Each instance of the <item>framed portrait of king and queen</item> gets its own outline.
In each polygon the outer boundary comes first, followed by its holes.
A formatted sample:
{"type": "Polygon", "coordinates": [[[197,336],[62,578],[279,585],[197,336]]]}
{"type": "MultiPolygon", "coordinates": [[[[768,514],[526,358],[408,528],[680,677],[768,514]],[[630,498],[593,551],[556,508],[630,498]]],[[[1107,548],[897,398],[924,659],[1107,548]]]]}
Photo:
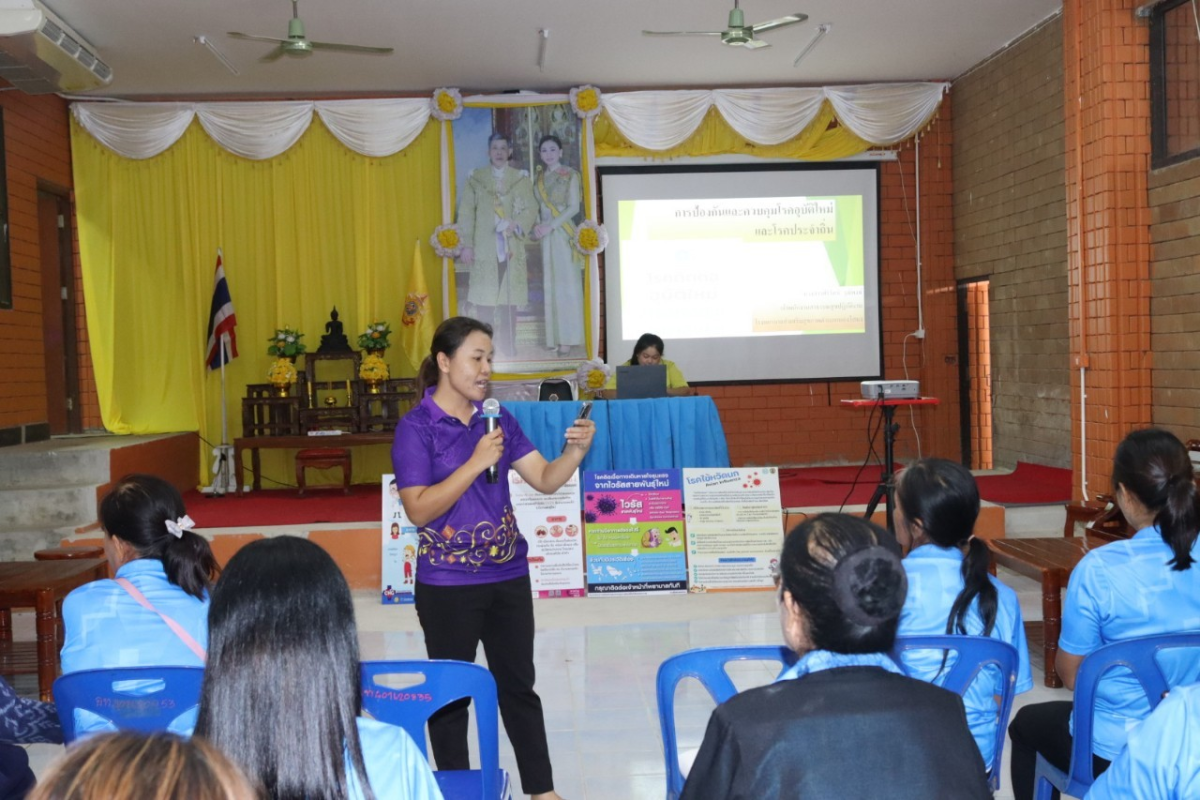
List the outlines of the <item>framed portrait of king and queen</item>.
{"type": "Polygon", "coordinates": [[[587,258],[574,248],[575,225],[583,219],[583,182],[581,176],[581,122],[567,103],[522,106],[467,107],[453,125],[455,177],[455,216],[465,245],[454,265],[458,314],[478,318],[493,325],[497,368],[508,371],[523,372],[567,367],[585,359],[585,292],[587,258]]]}

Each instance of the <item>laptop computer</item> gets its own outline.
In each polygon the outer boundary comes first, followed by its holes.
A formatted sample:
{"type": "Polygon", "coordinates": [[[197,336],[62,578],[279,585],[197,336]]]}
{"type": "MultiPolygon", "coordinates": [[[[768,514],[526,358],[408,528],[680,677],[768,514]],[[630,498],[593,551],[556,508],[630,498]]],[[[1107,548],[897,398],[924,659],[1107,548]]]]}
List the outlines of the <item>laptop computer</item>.
{"type": "Polygon", "coordinates": [[[617,399],[639,399],[667,397],[667,365],[658,365],[625,365],[616,367],[617,381],[617,399]]]}

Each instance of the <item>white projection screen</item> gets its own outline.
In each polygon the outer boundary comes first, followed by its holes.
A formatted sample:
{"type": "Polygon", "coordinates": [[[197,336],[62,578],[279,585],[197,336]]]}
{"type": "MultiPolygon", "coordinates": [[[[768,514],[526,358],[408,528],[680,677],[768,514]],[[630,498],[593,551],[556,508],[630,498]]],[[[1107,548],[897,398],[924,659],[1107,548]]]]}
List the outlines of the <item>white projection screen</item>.
{"type": "Polygon", "coordinates": [[[638,336],[649,331],[664,339],[667,358],[677,362],[689,382],[876,379],[882,375],[879,287],[879,173],[875,163],[804,166],[776,165],[600,167],[602,218],[611,239],[605,253],[606,342],[608,364],[627,362],[638,336]]]}

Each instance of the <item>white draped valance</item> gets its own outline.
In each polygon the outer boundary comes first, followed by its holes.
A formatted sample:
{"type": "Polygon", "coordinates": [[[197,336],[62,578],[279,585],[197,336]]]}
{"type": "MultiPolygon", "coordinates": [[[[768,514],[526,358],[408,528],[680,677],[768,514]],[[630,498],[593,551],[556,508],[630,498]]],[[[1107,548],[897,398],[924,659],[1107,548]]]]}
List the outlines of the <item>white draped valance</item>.
{"type": "MultiPolygon", "coordinates": [[[[367,100],[191,103],[77,102],[71,105],[76,119],[98,141],[123,156],[139,160],[154,157],[178,141],[195,117],[214,141],[235,154],[254,160],[272,159],[296,143],[310,125],[315,111],[329,130],[348,148],[367,157],[385,157],[405,149],[431,119],[429,97],[367,100]]],[[[713,106],[735,131],[757,145],[777,145],[796,137],[812,123],[827,99],[839,123],[870,144],[884,146],[907,140],[930,121],[949,85],[945,83],[906,83],[836,87],[651,91],[604,94],[603,111],[631,143],[646,150],[665,151],[681,144],[694,133],[713,106]]],[[[505,102],[521,105],[556,101],[561,95],[503,95],[505,102]]],[[[463,97],[464,103],[492,104],[495,96],[463,97]]]]}
{"type": "Polygon", "coordinates": [[[249,159],[264,160],[278,156],[294,145],[308,128],[315,112],[338,140],[353,151],[369,157],[386,157],[401,151],[417,137],[430,118],[430,100],[426,98],[358,100],[194,103],[74,102],[71,108],[78,123],[105,146],[130,159],[149,159],[163,152],[181,137],[195,117],[211,138],[228,151],[249,159]]]}

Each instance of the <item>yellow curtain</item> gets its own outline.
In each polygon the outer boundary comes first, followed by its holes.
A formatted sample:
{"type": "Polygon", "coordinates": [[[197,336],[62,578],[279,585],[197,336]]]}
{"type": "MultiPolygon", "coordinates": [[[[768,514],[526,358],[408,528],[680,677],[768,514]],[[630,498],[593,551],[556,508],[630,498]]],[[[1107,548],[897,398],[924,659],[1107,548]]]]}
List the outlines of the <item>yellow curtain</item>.
{"type": "Polygon", "coordinates": [[[604,113],[595,120],[595,150],[597,157],[650,157],[666,159],[683,156],[707,156],[729,154],[752,155],[765,158],[790,158],[819,161],[848,157],[868,150],[873,146],[838,124],[831,105],[825,101],[813,122],[795,138],[778,145],[769,146],[752,143],[732,129],[715,107],[711,108],[694,134],[677,147],[666,151],[650,151],[630,143],[604,113]]]}
{"type": "MultiPolygon", "coordinates": [[[[277,326],[289,325],[303,330],[308,348],[315,351],[332,307],[336,305],[351,345],[369,322],[381,318],[398,330],[416,241],[421,241],[432,309],[442,308],[440,264],[426,240],[440,221],[439,127],[431,125],[402,153],[376,160],[352,152],[334,139],[317,119],[294,148],[269,161],[251,161],[235,156],[213,143],[196,122],[165,154],[143,161],[124,159],[103,147],[72,120],[72,142],[78,222],[89,335],[103,422],[114,433],[150,433],[197,430],[208,443],[220,443],[220,377],[205,368],[206,333],[217,247],[223,248],[225,268],[238,318],[239,356],[226,369],[230,438],[241,436],[241,400],[247,383],[264,383],[272,358],[266,354],[267,340],[277,326]]],[[[355,450],[354,480],[369,481],[392,469],[386,451],[379,446],[355,450]]],[[[263,451],[264,486],[295,481],[289,452],[263,451]]],[[[394,377],[415,375],[397,340],[385,357],[394,377]]],[[[212,446],[201,444],[201,483],[209,483],[212,446]]]]}

